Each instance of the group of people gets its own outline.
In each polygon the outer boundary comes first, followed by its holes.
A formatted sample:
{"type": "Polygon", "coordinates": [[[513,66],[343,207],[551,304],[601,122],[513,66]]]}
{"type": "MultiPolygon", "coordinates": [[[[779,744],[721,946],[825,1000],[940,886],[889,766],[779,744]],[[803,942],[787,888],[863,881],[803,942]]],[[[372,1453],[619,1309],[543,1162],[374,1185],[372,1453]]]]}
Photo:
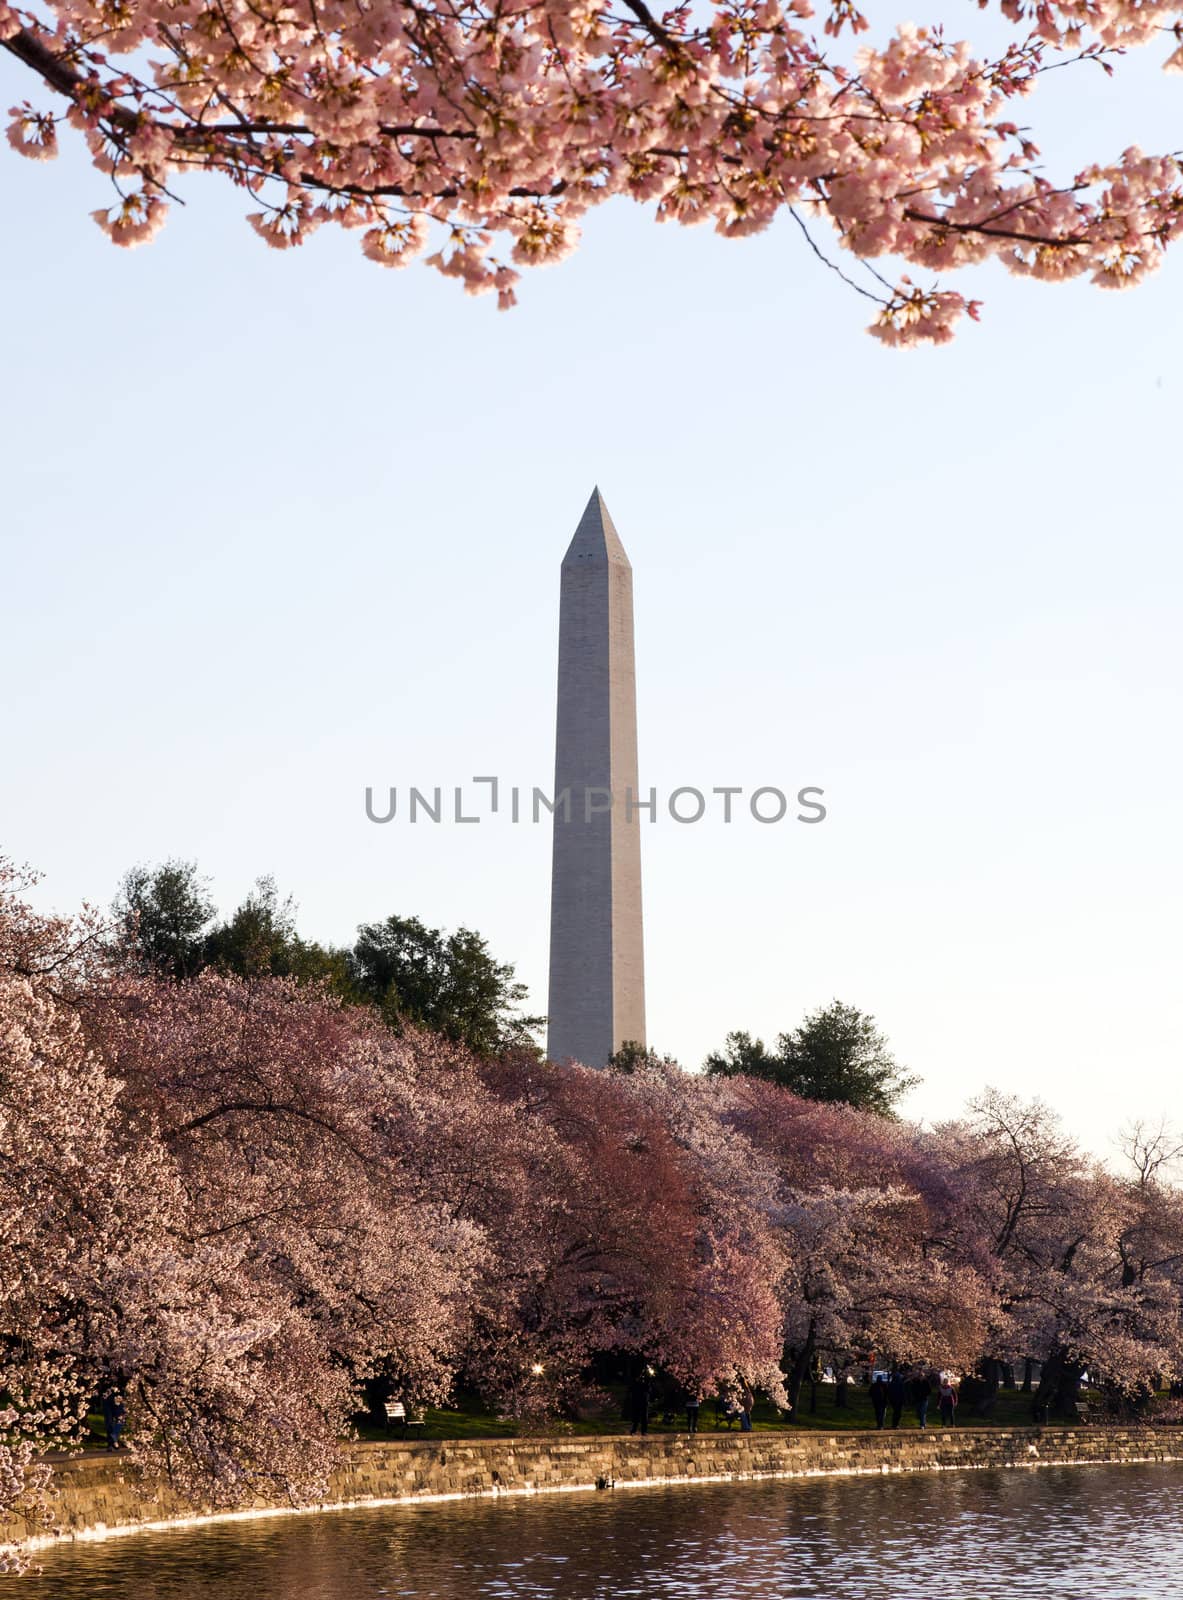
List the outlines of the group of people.
{"type": "Polygon", "coordinates": [[[920,1427],[925,1429],[932,1397],[936,1395],[942,1425],[951,1426],[955,1423],[958,1400],[958,1390],[951,1376],[944,1373],[939,1374],[917,1367],[909,1373],[897,1366],[889,1373],[878,1371],[873,1374],[870,1392],[877,1428],[898,1428],[905,1406],[910,1402],[914,1406],[920,1427]]]}
{"type": "MultiPolygon", "coordinates": [[[[633,1379],[628,1392],[628,1412],[631,1435],[647,1436],[654,1393],[655,1372],[647,1366],[633,1379]]],[[[755,1394],[745,1382],[738,1395],[727,1399],[721,1414],[728,1424],[738,1420],[741,1431],[751,1431],[755,1394]]],[[[688,1433],[698,1433],[702,1396],[697,1390],[686,1390],[683,1402],[686,1414],[688,1433]]],[[[674,1396],[667,1396],[669,1411],[663,1411],[663,1421],[672,1420],[672,1408],[676,1401],[674,1396]]]]}
{"type": "MultiPolygon", "coordinates": [[[[906,1369],[896,1365],[890,1372],[878,1370],[871,1375],[870,1394],[877,1428],[899,1428],[906,1405],[913,1406],[921,1429],[927,1427],[931,1402],[936,1398],[942,1426],[954,1426],[959,1396],[957,1386],[951,1375],[918,1367],[906,1369]]],[[[646,1366],[633,1380],[628,1389],[628,1413],[631,1434],[645,1436],[648,1432],[656,1375],[652,1368],[646,1366]]],[[[755,1396],[745,1383],[738,1395],[727,1399],[720,1414],[729,1424],[738,1420],[741,1431],[751,1431],[755,1396]]],[[[697,1392],[687,1392],[684,1399],[688,1433],[698,1432],[701,1397],[697,1392]]],[[[674,1397],[668,1397],[668,1414],[663,1414],[663,1421],[672,1421],[674,1397]]]]}

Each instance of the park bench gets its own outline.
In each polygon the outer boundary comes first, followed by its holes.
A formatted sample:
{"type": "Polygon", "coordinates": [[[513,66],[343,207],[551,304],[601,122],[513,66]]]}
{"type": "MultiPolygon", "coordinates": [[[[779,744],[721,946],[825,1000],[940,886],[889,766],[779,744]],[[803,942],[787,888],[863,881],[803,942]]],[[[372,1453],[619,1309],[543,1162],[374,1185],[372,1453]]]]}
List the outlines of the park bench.
{"type": "Polygon", "coordinates": [[[397,1428],[400,1437],[406,1438],[411,1431],[416,1429],[421,1435],[424,1428],[424,1419],[422,1413],[413,1412],[408,1414],[405,1403],[399,1400],[389,1400],[384,1403],[385,1420],[387,1433],[397,1428]]]}

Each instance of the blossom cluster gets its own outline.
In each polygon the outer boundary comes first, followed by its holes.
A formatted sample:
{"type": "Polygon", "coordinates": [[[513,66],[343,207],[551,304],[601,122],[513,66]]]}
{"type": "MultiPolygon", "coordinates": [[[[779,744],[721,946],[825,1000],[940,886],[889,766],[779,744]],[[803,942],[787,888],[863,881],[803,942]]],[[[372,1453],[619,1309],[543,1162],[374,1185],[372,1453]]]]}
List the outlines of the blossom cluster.
{"type": "MultiPolygon", "coordinates": [[[[275,249],[296,247],[325,223],[356,230],[369,260],[399,268],[418,255],[473,294],[492,292],[508,308],[523,268],[557,262],[574,250],[586,211],[619,195],[652,205],[658,220],[710,224],[728,238],[759,232],[789,210],[803,229],[822,217],[868,273],[860,290],[879,303],[871,331],[887,344],[943,343],[976,303],[955,291],[897,276],[898,262],[936,274],[995,258],[1011,271],[1052,281],[1083,275],[1108,288],[1133,284],[1154,268],[1183,225],[1179,160],[1130,150],[1058,181],[1048,177],[1015,112],[1047,67],[1075,59],[1112,72],[1112,55],[1162,36],[1183,40],[1177,0],[1001,0],[1015,38],[1000,55],[981,54],[935,27],[902,24],[872,45],[870,22],[851,0],[714,0],[655,13],[644,0],[426,0],[358,6],[351,0],[39,0],[30,8],[0,3],[0,42],[31,69],[58,104],[13,107],[9,143],[35,160],[55,154],[59,120],[78,127],[118,197],[94,218],[117,245],[138,245],[161,227],[178,176],[195,169],[221,173],[251,197],[250,224],[275,249]]],[[[1183,66],[1183,46],[1165,64],[1183,66]]]]}

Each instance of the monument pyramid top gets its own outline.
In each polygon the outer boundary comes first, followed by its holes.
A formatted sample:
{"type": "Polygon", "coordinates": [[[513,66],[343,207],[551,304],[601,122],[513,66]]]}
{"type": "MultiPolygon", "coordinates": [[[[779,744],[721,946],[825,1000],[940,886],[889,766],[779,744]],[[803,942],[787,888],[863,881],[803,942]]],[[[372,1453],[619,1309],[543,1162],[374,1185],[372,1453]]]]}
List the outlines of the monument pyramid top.
{"type": "Polygon", "coordinates": [[[586,563],[608,562],[629,568],[630,564],[599,489],[595,487],[562,562],[563,568],[586,563]]]}

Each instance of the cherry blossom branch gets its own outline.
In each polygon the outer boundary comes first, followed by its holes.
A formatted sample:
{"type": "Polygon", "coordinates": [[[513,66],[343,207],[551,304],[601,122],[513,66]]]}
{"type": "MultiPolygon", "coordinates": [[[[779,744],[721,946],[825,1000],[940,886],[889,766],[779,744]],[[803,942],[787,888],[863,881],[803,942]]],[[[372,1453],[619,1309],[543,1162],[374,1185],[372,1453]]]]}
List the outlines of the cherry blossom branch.
{"type": "Polygon", "coordinates": [[[51,87],[72,99],[84,80],[78,73],[26,29],[22,28],[16,33],[0,40],[4,48],[36,72],[51,87]]]}
{"type": "Polygon", "coordinates": [[[0,3],[0,43],[71,103],[64,115],[16,107],[8,142],[34,160],[56,154],[58,122],[78,128],[122,197],[115,211],[94,214],[116,244],[137,245],[164,223],[169,173],[202,169],[224,175],[263,205],[248,220],[271,246],[289,249],[326,224],[363,229],[363,253],[389,267],[402,266],[439,237],[427,264],[511,306],[521,268],[559,261],[575,247],[583,213],[620,195],[654,205],[659,221],[708,222],[728,238],[763,230],[787,209],[813,254],[881,309],[871,330],[887,343],[944,342],[975,304],[957,291],[887,282],[871,263],[879,258],[944,273],[995,258],[1014,273],[1124,287],[1146,275],[1183,228],[1180,161],[1132,150],[1057,187],[1037,176],[1032,138],[1006,115],[1045,70],[1116,54],[1179,23],[1165,0],[1076,0],[1047,0],[1026,34],[991,61],[935,30],[901,25],[884,45],[841,59],[836,39],[870,26],[848,0],[835,0],[825,20],[826,49],[804,30],[808,0],[784,14],[776,0],[710,0],[710,17],[656,16],[645,0],[573,10],[562,0],[541,0],[527,8],[381,0],[361,14],[349,0],[300,0],[274,15],[257,0],[213,0],[194,22],[165,0],[123,0],[115,17],[96,0],[42,0],[51,24],[0,3]],[[827,257],[794,207],[808,201],[826,213],[842,244],[884,283],[886,300],[860,286],[827,257]],[[167,53],[146,82],[116,65],[149,40],[167,53]]]}
{"type": "Polygon", "coordinates": [[[881,297],[874,294],[842,272],[840,268],[823,253],[810,233],[805,223],[795,208],[789,207],[789,213],[803,235],[809,247],[818,260],[857,293],[880,304],[884,303],[881,297]]]}

